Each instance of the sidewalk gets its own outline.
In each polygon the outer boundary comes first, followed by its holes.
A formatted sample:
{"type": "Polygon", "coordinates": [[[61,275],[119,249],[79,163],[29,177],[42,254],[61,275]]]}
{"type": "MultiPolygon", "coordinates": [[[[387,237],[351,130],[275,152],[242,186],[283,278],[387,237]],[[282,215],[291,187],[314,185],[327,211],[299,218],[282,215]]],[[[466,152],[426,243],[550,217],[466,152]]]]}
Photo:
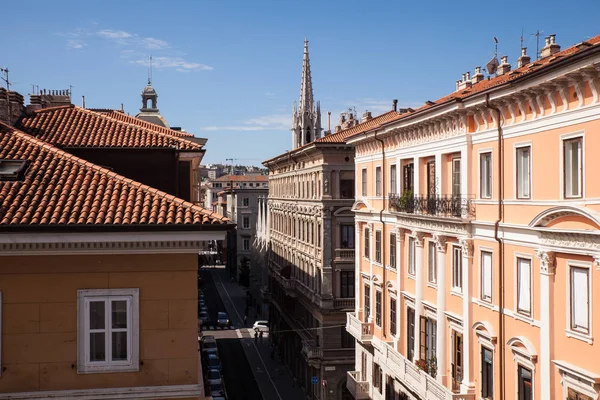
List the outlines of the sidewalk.
{"type": "Polygon", "coordinates": [[[215,268],[211,270],[218,291],[230,317],[236,327],[242,327],[238,331],[245,352],[249,362],[252,366],[254,375],[264,400],[305,400],[306,398],[302,388],[295,384],[293,379],[287,371],[286,367],[275,359],[271,359],[271,348],[269,338],[266,334],[261,343],[259,339],[255,344],[254,333],[251,328],[255,319],[254,310],[250,310],[247,323],[249,329],[244,327],[243,319],[246,302],[246,291],[236,283],[229,282],[225,268],[215,268]]]}

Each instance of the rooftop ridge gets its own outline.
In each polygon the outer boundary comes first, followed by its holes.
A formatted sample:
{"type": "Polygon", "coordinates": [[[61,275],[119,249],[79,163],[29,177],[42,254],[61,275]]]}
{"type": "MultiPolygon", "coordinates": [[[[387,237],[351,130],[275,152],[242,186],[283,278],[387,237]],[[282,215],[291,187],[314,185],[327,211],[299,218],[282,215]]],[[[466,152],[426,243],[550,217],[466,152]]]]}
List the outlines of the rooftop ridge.
{"type": "Polygon", "coordinates": [[[153,194],[160,198],[163,198],[169,201],[175,202],[186,208],[211,218],[217,219],[224,223],[231,222],[228,218],[187,201],[150,186],[131,179],[116,173],[108,169],[88,161],[58,148],[44,141],[0,121],[0,135],[8,133],[16,136],[23,140],[48,151],[55,155],[60,159],[73,162],[78,164],[85,168],[98,172],[134,188],[138,188],[144,192],[153,194]]]}
{"type": "Polygon", "coordinates": [[[178,137],[188,137],[192,138],[196,136],[188,132],[177,131],[172,129],[160,126],[140,119],[126,114],[119,110],[112,110],[109,112],[103,112],[91,109],[96,112],[123,123],[128,123],[142,127],[178,137]],[[135,123],[127,121],[135,119],[136,121],[135,123]]]}

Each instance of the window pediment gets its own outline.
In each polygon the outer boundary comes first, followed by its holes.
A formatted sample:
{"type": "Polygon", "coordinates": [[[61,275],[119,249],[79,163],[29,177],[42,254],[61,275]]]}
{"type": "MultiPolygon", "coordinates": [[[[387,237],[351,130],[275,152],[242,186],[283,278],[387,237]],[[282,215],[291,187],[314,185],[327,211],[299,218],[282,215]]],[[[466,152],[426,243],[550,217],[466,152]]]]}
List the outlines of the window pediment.
{"type": "Polygon", "coordinates": [[[577,207],[567,206],[561,206],[546,210],[536,216],[529,224],[530,227],[540,227],[556,229],[579,230],[596,230],[600,229],[600,217],[589,211],[577,207]]]}

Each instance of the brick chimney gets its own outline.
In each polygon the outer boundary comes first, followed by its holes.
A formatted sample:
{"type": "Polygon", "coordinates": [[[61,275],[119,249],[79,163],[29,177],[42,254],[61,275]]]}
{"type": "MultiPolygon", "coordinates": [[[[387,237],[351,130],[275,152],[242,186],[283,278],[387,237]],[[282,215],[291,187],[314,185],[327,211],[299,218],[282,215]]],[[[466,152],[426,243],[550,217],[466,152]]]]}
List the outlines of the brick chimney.
{"type": "Polygon", "coordinates": [[[476,68],[475,66],[475,72],[471,80],[471,84],[475,84],[483,80],[484,80],[484,75],[481,71],[481,66],[477,66],[476,68]]]}
{"type": "Polygon", "coordinates": [[[367,121],[371,119],[372,119],[372,115],[370,111],[365,111],[362,115],[362,117],[360,121],[362,123],[367,121]]]}
{"type": "Polygon", "coordinates": [[[521,48],[521,55],[518,59],[518,68],[520,68],[530,63],[531,59],[526,53],[527,48],[526,47],[522,47],[524,48],[521,48]]]}
{"type": "Polygon", "coordinates": [[[497,69],[497,74],[498,76],[503,75],[507,73],[511,70],[511,66],[508,62],[508,58],[507,56],[503,56],[502,55],[500,64],[497,69]]]}
{"type": "Polygon", "coordinates": [[[37,94],[30,94],[30,105],[37,105],[40,107],[31,107],[34,108],[46,108],[51,107],[71,105],[71,100],[69,90],[49,90],[43,89],[37,94]]]}
{"type": "Polygon", "coordinates": [[[24,100],[23,96],[19,93],[14,91],[8,91],[4,88],[0,88],[0,120],[10,125],[14,125],[23,114],[24,112],[24,100]]]}
{"type": "Polygon", "coordinates": [[[555,34],[552,34],[545,38],[545,46],[541,49],[540,53],[540,57],[543,58],[548,57],[557,53],[561,50],[559,45],[555,43],[555,34]]]}

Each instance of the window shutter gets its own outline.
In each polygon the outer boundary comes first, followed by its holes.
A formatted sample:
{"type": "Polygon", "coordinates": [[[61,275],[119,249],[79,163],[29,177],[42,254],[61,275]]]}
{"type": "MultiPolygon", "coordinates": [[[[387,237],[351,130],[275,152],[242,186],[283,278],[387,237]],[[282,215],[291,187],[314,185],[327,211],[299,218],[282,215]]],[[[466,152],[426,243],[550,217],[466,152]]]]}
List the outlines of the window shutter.
{"type": "Polygon", "coordinates": [[[491,253],[483,252],[482,255],[482,283],[483,287],[482,288],[482,292],[483,298],[488,299],[492,299],[492,257],[491,253]]]}
{"type": "Polygon", "coordinates": [[[518,310],[521,311],[530,312],[531,308],[531,281],[531,267],[530,260],[522,259],[518,259],[518,280],[519,278],[518,286],[518,310]]]}
{"type": "Polygon", "coordinates": [[[572,275],[573,283],[572,285],[573,293],[571,293],[573,300],[573,324],[577,327],[588,329],[588,274],[586,269],[578,268],[572,268],[572,275]]]}
{"type": "Polygon", "coordinates": [[[427,330],[426,332],[427,326],[426,328],[427,321],[426,317],[422,316],[420,316],[420,359],[426,360],[427,356],[427,330]]]}

